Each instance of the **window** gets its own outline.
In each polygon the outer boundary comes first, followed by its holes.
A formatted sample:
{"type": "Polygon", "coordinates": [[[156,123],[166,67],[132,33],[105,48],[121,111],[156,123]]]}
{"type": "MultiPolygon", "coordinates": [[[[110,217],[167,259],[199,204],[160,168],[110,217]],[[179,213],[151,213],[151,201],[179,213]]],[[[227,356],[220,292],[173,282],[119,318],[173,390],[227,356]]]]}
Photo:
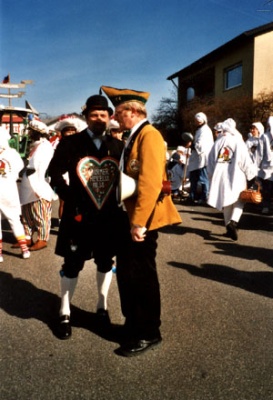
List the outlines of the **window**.
{"type": "Polygon", "coordinates": [[[195,92],[194,88],[190,87],[187,89],[187,101],[189,101],[193,100],[195,96],[195,92]]]}
{"type": "Polygon", "coordinates": [[[226,90],[242,85],[242,64],[238,64],[236,65],[231,67],[225,70],[225,76],[224,89],[226,90]]]}

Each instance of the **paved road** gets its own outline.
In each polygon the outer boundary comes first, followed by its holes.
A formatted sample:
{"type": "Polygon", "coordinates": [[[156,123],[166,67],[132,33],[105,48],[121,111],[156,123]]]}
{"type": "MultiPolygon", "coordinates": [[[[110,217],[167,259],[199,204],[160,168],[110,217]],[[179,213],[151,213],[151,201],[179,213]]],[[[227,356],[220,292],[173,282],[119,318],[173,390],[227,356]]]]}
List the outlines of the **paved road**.
{"type": "MultiPolygon", "coordinates": [[[[158,255],[158,270],[161,284],[162,302],[162,329],[163,341],[161,346],[139,357],[129,359],[117,356],[114,351],[119,346],[114,340],[106,339],[97,331],[95,322],[96,300],[95,269],[93,262],[88,262],[80,277],[78,286],[73,301],[73,337],[67,341],[60,341],[53,335],[53,328],[59,305],[59,284],[58,273],[62,260],[53,253],[58,229],[53,218],[53,227],[49,247],[33,254],[30,260],[22,260],[19,256],[19,250],[9,248],[13,240],[10,230],[4,226],[4,263],[0,265],[0,320],[1,324],[0,343],[0,400],[76,400],[80,399],[105,400],[273,400],[273,218],[262,216],[255,209],[247,208],[242,218],[239,241],[236,243],[220,236],[224,231],[221,213],[207,207],[193,207],[177,204],[183,219],[182,226],[166,228],[160,233],[158,255]]],[[[109,310],[113,323],[122,324],[116,280],[114,275],[109,302],[109,310]]]]}

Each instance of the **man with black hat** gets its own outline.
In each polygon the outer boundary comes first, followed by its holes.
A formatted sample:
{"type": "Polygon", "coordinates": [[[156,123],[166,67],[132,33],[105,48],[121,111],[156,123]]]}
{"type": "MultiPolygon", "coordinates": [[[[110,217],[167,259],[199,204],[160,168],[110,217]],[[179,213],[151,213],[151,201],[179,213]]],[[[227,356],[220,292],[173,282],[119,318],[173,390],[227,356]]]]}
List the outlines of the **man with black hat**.
{"type": "Polygon", "coordinates": [[[125,318],[125,339],[118,351],[123,356],[136,356],[152,348],[161,342],[160,325],[160,295],[159,284],[156,267],[156,253],[158,233],[158,229],[166,225],[180,223],[181,219],[169,195],[162,198],[162,186],[166,178],[166,150],[162,135],[147,121],[147,113],[145,105],[150,93],[126,89],[118,89],[105,86],[101,87],[115,107],[115,118],[119,122],[121,130],[130,130],[130,135],[126,141],[123,155],[121,159],[120,168],[128,175],[137,181],[137,194],[124,200],[124,205],[128,214],[129,219],[126,231],[122,230],[119,234],[121,246],[118,250],[117,259],[117,278],[120,295],[122,311],[125,318]]]}
{"type": "Polygon", "coordinates": [[[95,95],[88,98],[84,107],[83,111],[88,127],[79,133],[62,139],[56,150],[49,167],[49,172],[52,187],[64,202],[64,208],[59,230],[55,253],[64,257],[64,263],[60,272],[61,278],[61,301],[60,316],[57,335],[62,339],[68,339],[71,335],[70,310],[70,303],[77,283],[79,272],[83,269],[85,261],[93,258],[97,266],[98,301],[97,308],[98,322],[104,326],[110,323],[107,307],[107,297],[112,277],[112,259],[115,254],[115,241],[118,240],[115,229],[123,212],[117,203],[115,193],[115,185],[118,173],[118,166],[123,147],[123,142],[105,134],[110,118],[113,112],[108,106],[107,99],[100,95],[95,95]],[[66,173],[69,177],[69,186],[62,175],[66,173]]]}

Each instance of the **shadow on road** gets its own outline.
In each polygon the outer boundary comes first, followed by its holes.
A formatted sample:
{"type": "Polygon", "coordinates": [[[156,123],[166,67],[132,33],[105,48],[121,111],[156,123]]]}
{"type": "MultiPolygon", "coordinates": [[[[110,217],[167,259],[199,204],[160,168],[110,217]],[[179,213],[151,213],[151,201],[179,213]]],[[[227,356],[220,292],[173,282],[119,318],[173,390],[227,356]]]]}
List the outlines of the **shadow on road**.
{"type": "MultiPolygon", "coordinates": [[[[272,216],[244,212],[240,220],[239,225],[240,229],[257,231],[259,230],[269,232],[273,232],[273,220],[272,216]]],[[[193,221],[198,221],[211,222],[212,226],[216,225],[217,226],[223,226],[224,230],[224,221],[222,213],[216,211],[212,213],[205,211],[196,210],[192,211],[187,210],[187,214],[191,215],[193,221]]]]}
{"type": "MultiPolygon", "coordinates": [[[[0,271],[0,307],[7,313],[12,316],[23,319],[36,319],[44,323],[52,332],[57,338],[56,325],[58,321],[58,314],[60,303],[60,299],[57,295],[36,287],[31,283],[23,279],[13,277],[11,273],[0,271]]],[[[105,327],[100,326],[96,313],[89,312],[81,309],[75,306],[71,305],[71,325],[88,330],[107,340],[119,343],[119,333],[121,326],[112,326],[106,330],[105,327]]]]}
{"type": "Polygon", "coordinates": [[[212,243],[209,243],[209,245],[212,245],[219,250],[213,251],[217,254],[221,254],[226,257],[226,255],[242,259],[253,261],[257,260],[273,268],[273,250],[266,248],[238,244],[235,242],[231,243],[225,242],[212,243]]]}
{"type": "Polygon", "coordinates": [[[199,267],[198,267],[177,262],[169,262],[168,264],[174,267],[183,269],[187,271],[192,275],[197,276],[201,278],[216,281],[224,284],[229,285],[266,297],[273,298],[273,272],[261,271],[250,272],[242,271],[226,266],[221,265],[209,264],[203,264],[199,267]]]}
{"type": "Polygon", "coordinates": [[[172,225],[161,228],[159,231],[164,234],[183,235],[190,233],[196,234],[199,235],[205,239],[206,240],[214,240],[212,239],[211,239],[211,235],[209,230],[203,229],[192,228],[187,226],[183,226],[183,224],[181,225],[172,225]]]}

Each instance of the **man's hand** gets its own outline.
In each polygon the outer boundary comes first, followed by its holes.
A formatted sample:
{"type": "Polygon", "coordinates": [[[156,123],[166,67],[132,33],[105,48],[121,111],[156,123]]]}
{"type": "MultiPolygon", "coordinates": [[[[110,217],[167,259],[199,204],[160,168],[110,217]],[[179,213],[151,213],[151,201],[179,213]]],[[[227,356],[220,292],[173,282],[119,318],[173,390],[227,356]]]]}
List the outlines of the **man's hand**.
{"type": "Polygon", "coordinates": [[[138,242],[144,241],[146,235],[145,234],[145,233],[147,229],[145,227],[141,227],[137,225],[135,225],[131,228],[131,232],[132,240],[138,242]]]}

